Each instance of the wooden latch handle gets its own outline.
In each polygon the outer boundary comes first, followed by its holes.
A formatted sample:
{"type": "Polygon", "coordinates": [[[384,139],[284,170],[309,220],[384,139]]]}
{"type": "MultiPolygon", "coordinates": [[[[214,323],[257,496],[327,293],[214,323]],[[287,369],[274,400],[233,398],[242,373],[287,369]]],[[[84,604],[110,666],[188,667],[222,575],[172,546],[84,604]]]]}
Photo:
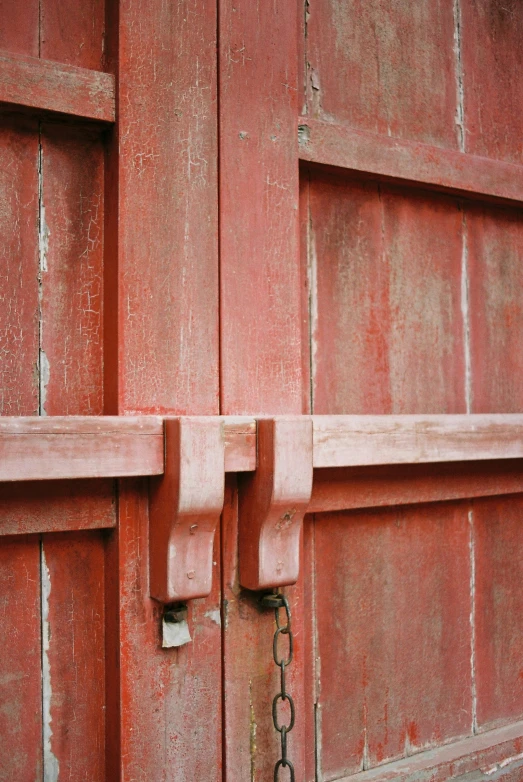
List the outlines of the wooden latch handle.
{"type": "Polygon", "coordinates": [[[223,423],[218,417],[182,418],[165,419],[165,475],[150,479],[150,541],[150,596],[163,603],[172,603],[208,596],[212,587],[214,534],[223,508],[225,475],[223,423]]]}
{"type": "Polygon", "coordinates": [[[239,491],[239,577],[241,586],[254,590],[288,585],[296,582],[299,574],[300,542],[302,522],[311,498],[313,475],[313,426],[311,417],[304,416],[291,418],[260,419],[257,423],[257,472],[241,476],[239,491]]]}

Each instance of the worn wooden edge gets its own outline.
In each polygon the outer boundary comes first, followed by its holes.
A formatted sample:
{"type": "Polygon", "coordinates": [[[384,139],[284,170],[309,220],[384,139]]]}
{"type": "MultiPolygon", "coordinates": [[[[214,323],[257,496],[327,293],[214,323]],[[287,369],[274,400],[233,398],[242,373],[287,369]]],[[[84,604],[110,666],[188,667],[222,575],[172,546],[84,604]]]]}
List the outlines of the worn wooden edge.
{"type": "MultiPolygon", "coordinates": [[[[523,415],[519,414],[403,416],[313,416],[313,464],[314,468],[473,461],[523,458],[523,415]]],[[[73,416],[69,417],[0,417],[0,481],[70,478],[145,476],[163,474],[163,416],[110,416],[102,417],[73,416]]],[[[223,423],[226,472],[247,472],[256,469],[256,420],[248,417],[214,417],[223,423]]]]}
{"type": "Polygon", "coordinates": [[[57,113],[74,117],[106,123],[113,123],[115,119],[115,76],[111,74],[77,67],[48,60],[0,51],[0,103],[32,110],[57,113]]]}
{"type": "Polygon", "coordinates": [[[473,414],[469,415],[434,415],[350,416],[314,416],[314,444],[313,461],[314,467],[343,467],[388,464],[406,464],[505,459],[515,459],[523,457],[523,414],[473,414]]]}
{"type": "MultiPolygon", "coordinates": [[[[0,481],[28,481],[107,477],[124,477],[158,475],[164,472],[164,416],[57,416],[53,417],[0,417],[0,481]]],[[[212,417],[223,422],[225,472],[253,471],[256,467],[256,421],[251,418],[236,418],[212,417]]]]}
{"type": "Polygon", "coordinates": [[[488,731],[430,750],[366,771],[348,776],[336,777],[337,782],[392,782],[419,782],[429,779],[433,782],[442,782],[448,779],[461,779],[473,771],[479,774],[473,778],[478,781],[492,779],[519,779],[523,768],[523,722],[519,721],[503,727],[488,731]]]}
{"type": "Polygon", "coordinates": [[[523,166],[424,144],[356,130],[341,124],[301,117],[298,122],[299,156],[302,161],[420,185],[426,188],[462,193],[471,196],[513,202],[523,202],[523,166]]]}

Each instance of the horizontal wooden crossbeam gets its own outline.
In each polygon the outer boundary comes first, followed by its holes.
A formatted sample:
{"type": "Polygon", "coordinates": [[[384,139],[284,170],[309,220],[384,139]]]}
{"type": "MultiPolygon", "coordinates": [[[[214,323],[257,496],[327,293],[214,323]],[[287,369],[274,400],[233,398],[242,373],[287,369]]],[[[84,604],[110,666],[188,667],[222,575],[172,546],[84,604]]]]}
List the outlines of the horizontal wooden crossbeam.
{"type": "MultiPolygon", "coordinates": [[[[58,416],[54,417],[0,417],[0,481],[21,481],[162,475],[164,471],[164,418],[155,416],[119,417],[58,416]]],[[[223,430],[225,453],[225,470],[231,472],[256,469],[256,422],[252,419],[231,418],[224,421],[223,430]]]]}
{"type": "Polygon", "coordinates": [[[47,60],[0,51],[0,103],[20,109],[58,113],[72,117],[107,123],[115,122],[115,78],[112,74],[90,70],[47,60]]]}
{"type": "MultiPolygon", "coordinates": [[[[313,433],[313,467],[330,468],[513,459],[523,458],[523,414],[481,415],[311,416],[313,433]]],[[[159,416],[117,417],[6,417],[0,418],[0,481],[38,480],[161,475],[164,470],[164,453],[163,418],[159,416]]],[[[219,419],[223,425],[225,472],[246,472],[256,469],[256,422],[254,418],[223,417],[219,419]]]]}
{"type": "Polygon", "coordinates": [[[309,162],[417,185],[426,188],[463,194],[473,198],[502,200],[508,202],[523,202],[523,166],[458,152],[421,143],[358,131],[344,125],[301,117],[298,127],[300,160],[309,162]]]}

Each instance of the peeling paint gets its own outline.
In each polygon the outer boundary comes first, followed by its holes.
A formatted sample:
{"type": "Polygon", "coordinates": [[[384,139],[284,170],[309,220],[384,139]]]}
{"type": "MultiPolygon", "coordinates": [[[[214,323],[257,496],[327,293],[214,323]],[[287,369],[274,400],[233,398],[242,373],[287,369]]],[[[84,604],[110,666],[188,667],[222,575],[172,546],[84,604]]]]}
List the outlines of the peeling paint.
{"type": "Polygon", "coordinates": [[[51,675],[49,657],[50,640],[49,609],[49,598],[51,590],[50,573],[46,563],[44,547],[41,542],[41,607],[42,655],[42,703],[43,725],[43,782],[58,782],[59,776],[59,760],[54,754],[51,747],[51,737],[53,732],[51,727],[52,717],[51,713],[52,695],[51,675]]]}
{"type": "Polygon", "coordinates": [[[454,4],[453,8],[454,14],[454,49],[456,65],[456,89],[457,93],[456,112],[456,121],[455,119],[459,148],[461,152],[465,151],[464,103],[463,68],[461,48],[461,38],[462,26],[460,0],[454,0],[454,4]]]}
{"type": "Polygon", "coordinates": [[[211,610],[210,610],[205,613],[205,617],[207,617],[219,627],[221,627],[221,615],[219,609],[213,609],[211,610]]]}
{"type": "Polygon", "coordinates": [[[256,764],[256,752],[257,748],[256,741],[257,725],[255,717],[254,707],[252,693],[252,680],[249,680],[249,697],[250,719],[250,772],[251,782],[255,782],[256,764]]]}

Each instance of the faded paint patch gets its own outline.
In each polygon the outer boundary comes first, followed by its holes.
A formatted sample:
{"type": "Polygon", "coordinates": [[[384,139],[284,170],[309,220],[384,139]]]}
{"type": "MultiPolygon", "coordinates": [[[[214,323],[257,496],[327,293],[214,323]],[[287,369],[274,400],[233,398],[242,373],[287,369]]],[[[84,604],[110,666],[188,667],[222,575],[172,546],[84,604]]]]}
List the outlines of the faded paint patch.
{"type": "Polygon", "coordinates": [[[210,610],[205,613],[205,617],[207,617],[219,627],[221,627],[221,617],[220,610],[218,609],[214,609],[210,610]]]}
{"type": "Polygon", "coordinates": [[[51,747],[51,737],[53,732],[51,727],[52,717],[51,713],[52,695],[51,675],[49,657],[50,637],[51,632],[49,622],[49,598],[51,591],[50,573],[46,563],[44,547],[42,542],[41,547],[41,575],[42,583],[41,587],[42,645],[42,703],[43,725],[43,756],[44,764],[43,782],[58,782],[59,776],[59,760],[54,754],[51,747]]]}

